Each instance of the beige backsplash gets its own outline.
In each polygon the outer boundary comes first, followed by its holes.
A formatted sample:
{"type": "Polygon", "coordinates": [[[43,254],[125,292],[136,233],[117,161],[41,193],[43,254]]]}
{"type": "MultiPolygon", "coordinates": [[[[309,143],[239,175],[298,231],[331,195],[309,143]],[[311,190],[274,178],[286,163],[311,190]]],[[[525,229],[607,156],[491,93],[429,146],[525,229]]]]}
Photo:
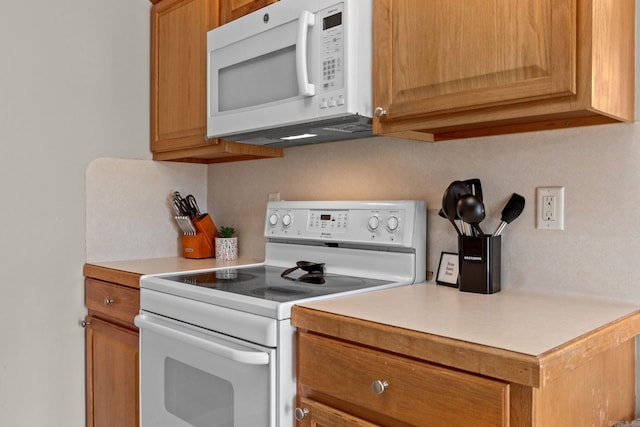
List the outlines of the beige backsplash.
{"type": "Polygon", "coordinates": [[[182,195],[193,194],[199,202],[201,210],[206,211],[207,183],[207,165],[108,158],[100,158],[93,161],[88,167],[86,173],[86,258],[87,262],[178,256],[181,252],[180,234],[173,218],[174,213],[169,202],[169,196],[172,191],[180,191],[182,195]]]}
{"type": "Polygon", "coordinates": [[[217,225],[229,225],[239,229],[240,255],[260,258],[264,256],[264,215],[269,192],[279,192],[284,200],[425,199],[428,209],[428,270],[436,271],[441,251],[457,252],[456,235],[450,224],[438,216],[442,192],[452,180],[476,177],[482,179],[487,216],[482,228],[491,231],[498,225],[502,207],[513,191],[521,194],[528,200],[523,215],[504,230],[503,237],[503,288],[518,288],[565,293],[578,293],[640,302],[640,287],[636,286],[636,264],[640,254],[640,190],[640,124],[635,123],[443,142],[437,144],[382,137],[286,149],[284,158],[209,165],[202,165],[122,159],[97,159],[87,168],[87,261],[102,261],[179,255],[179,233],[173,221],[167,195],[172,191],[191,192],[212,215],[217,225]],[[544,231],[534,229],[535,191],[536,186],[565,186],[565,231],[544,231]]]}
{"type": "Polygon", "coordinates": [[[422,199],[428,203],[428,270],[436,271],[441,251],[457,252],[455,231],[447,221],[437,216],[443,191],[452,180],[478,177],[482,180],[487,216],[482,228],[492,231],[498,224],[503,205],[513,192],[523,195],[527,202],[523,215],[504,230],[503,237],[503,288],[518,288],[565,293],[581,293],[640,302],[640,287],[636,284],[638,271],[636,266],[640,253],[640,149],[640,124],[621,124],[434,143],[429,143],[382,137],[286,149],[284,158],[211,165],[208,170],[208,191],[209,209],[218,225],[232,225],[240,230],[240,254],[261,257],[264,253],[263,223],[268,192],[279,192],[284,200],[377,199],[422,199]],[[539,186],[565,186],[565,231],[545,231],[535,229],[535,189],[539,186]]]}

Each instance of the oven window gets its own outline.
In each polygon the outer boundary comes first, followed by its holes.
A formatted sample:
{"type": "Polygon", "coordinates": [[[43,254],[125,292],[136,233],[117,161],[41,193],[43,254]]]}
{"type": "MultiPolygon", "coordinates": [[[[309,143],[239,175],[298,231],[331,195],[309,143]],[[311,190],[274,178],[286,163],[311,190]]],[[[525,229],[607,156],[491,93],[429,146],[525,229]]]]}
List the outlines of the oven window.
{"type": "Polygon", "coordinates": [[[234,393],[233,386],[229,381],[183,363],[167,356],[165,360],[165,392],[164,401],[166,410],[175,416],[195,427],[208,427],[213,425],[221,427],[234,427],[234,393]]]}

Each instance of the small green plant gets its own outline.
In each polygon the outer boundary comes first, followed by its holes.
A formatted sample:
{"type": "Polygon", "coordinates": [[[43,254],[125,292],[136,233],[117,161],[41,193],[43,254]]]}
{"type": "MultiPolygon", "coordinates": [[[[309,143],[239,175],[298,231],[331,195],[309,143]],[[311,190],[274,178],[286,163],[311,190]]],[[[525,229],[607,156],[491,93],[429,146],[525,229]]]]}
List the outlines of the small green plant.
{"type": "Polygon", "coordinates": [[[231,227],[221,226],[220,228],[219,226],[217,237],[224,238],[230,238],[235,236],[237,232],[235,228],[231,227]]]}

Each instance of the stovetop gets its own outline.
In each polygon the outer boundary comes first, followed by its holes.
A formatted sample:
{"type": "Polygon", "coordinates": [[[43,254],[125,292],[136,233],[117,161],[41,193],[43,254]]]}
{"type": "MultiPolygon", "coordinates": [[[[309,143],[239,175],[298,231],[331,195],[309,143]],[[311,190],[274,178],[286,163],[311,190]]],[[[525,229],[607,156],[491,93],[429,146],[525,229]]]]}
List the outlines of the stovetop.
{"type": "Polygon", "coordinates": [[[280,302],[288,302],[341,292],[347,292],[387,284],[388,281],[357,277],[324,273],[308,273],[302,270],[293,272],[285,278],[280,277],[285,268],[264,265],[253,267],[225,269],[165,276],[164,279],[183,284],[187,287],[201,287],[255,298],[280,302]]]}
{"type": "Polygon", "coordinates": [[[163,314],[164,309],[147,307],[150,292],[172,297],[174,302],[170,305],[174,307],[182,301],[196,301],[204,311],[213,310],[215,306],[279,320],[289,319],[292,305],[338,295],[347,295],[409,284],[411,281],[392,281],[336,274],[325,273],[322,284],[318,283],[318,278],[299,271],[292,273],[290,279],[279,277],[286,268],[261,264],[234,268],[224,268],[175,274],[143,276],[140,282],[141,290],[141,309],[163,314]]]}

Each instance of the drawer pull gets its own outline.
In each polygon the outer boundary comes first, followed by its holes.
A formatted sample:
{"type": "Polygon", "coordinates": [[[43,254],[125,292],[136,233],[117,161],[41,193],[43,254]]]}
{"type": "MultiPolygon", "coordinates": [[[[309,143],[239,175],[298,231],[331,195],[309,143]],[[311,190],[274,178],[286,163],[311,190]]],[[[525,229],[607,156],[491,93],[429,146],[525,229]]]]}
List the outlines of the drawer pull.
{"type": "Polygon", "coordinates": [[[108,306],[114,303],[114,300],[109,298],[105,298],[104,301],[104,305],[107,306],[108,306]]]}
{"type": "Polygon", "coordinates": [[[387,111],[382,107],[376,107],[376,109],[374,111],[375,116],[379,118],[383,117],[387,115],[387,111]]]}
{"type": "Polygon", "coordinates": [[[302,421],[305,417],[305,416],[309,414],[309,410],[306,408],[295,407],[294,416],[297,421],[302,421]]]}
{"type": "Polygon", "coordinates": [[[381,394],[388,388],[389,384],[386,380],[376,380],[372,382],[372,388],[375,393],[379,395],[381,394]]]}

